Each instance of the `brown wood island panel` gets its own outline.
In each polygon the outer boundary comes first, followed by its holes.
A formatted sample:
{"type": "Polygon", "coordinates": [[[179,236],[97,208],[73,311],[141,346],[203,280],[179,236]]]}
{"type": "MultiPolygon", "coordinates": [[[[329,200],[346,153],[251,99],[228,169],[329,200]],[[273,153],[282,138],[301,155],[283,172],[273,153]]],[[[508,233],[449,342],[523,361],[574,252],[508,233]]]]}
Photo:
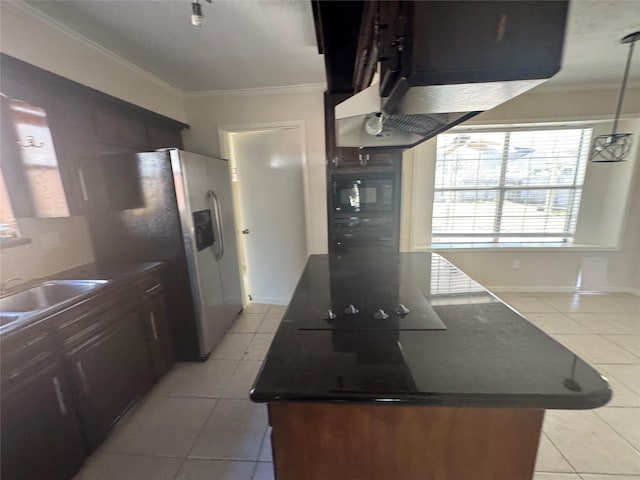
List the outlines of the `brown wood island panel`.
{"type": "Polygon", "coordinates": [[[430,480],[532,480],[544,414],[544,410],[488,408],[466,408],[318,403],[283,403],[269,403],[275,471],[277,480],[430,480]]]}

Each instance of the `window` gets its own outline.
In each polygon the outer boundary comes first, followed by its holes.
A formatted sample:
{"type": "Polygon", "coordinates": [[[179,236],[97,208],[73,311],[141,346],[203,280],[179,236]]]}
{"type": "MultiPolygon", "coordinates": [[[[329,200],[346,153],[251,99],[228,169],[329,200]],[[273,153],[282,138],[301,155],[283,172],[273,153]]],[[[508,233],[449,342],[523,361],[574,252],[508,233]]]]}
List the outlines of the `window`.
{"type": "Polygon", "coordinates": [[[435,185],[432,222],[432,244],[475,243],[571,242],[575,231],[591,136],[591,128],[573,128],[557,129],[515,129],[504,131],[478,131],[441,134],[437,138],[435,185]]]}

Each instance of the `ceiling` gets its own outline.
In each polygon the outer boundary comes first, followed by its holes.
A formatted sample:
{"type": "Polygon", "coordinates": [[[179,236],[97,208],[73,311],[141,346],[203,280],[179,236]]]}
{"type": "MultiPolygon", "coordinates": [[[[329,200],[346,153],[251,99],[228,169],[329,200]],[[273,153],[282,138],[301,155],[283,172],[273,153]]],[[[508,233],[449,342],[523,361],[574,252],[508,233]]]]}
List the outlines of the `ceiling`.
{"type": "Polygon", "coordinates": [[[255,88],[319,83],[325,81],[323,57],[318,53],[310,1],[294,0],[233,1],[225,0],[213,0],[212,4],[201,1],[206,24],[202,27],[194,27],[190,25],[191,0],[118,1],[104,0],[61,0],[47,1],[37,0],[26,2],[58,22],[185,92],[255,88]]]}
{"type": "MultiPolygon", "coordinates": [[[[67,27],[185,92],[243,89],[320,83],[325,81],[323,57],[318,54],[310,0],[213,0],[213,4],[203,3],[206,25],[198,29],[189,24],[190,0],[119,1],[103,0],[32,0],[27,3],[67,27]]],[[[543,85],[542,89],[574,88],[580,85],[619,86],[629,47],[618,42],[622,36],[640,29],[640,0],[573,0],[570,5],[569,23],[562,71],[543,85]]],[[[631,83],[640,83],[640,52],[634,58],[631,74],[631,83]]]]}

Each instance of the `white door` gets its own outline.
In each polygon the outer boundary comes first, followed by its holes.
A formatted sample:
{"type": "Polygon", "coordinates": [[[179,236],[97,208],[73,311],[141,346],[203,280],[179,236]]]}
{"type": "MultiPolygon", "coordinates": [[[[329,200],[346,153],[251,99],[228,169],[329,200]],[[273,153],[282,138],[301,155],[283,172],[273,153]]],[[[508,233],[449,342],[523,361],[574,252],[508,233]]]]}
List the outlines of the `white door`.
{"type": "Polygon", "coordinates": [[[288,304],[307,259],[302,144],[300,131],[297,127],[251,132],[234,133],[230,135],[231,157],[237,173],[240,224],[236,227],[241,231],[240,240],[246,270],[243,274],[245,293],[251,296],[253,302],[277,304],[288,304]]]}

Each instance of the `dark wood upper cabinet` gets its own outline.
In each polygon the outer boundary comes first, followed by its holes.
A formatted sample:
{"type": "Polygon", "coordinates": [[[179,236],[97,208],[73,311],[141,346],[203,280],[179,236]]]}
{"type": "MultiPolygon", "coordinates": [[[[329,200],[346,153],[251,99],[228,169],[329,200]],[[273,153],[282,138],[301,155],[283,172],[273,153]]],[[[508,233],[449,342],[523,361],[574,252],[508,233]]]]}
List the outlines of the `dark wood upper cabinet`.
{"type": "Polygon", "coordinates": [[[376,2],[365,2],[359,32],[353,81],[354,92],[356,93],[366,88],[370,85],[377,68],[379,55],[378,46],[378,38],[380,27],[378,20],[378,10],[376,2]]]}
{"type": "Polygon", "coordinates": [[[560,68],[569,0],[540,1],[536,0],[448,0],[340,2],[313,0],[317,36],[321,42],[327,72],[328,90],[332,94],[357,92],[370,85],[373,71],[380,67],[380,91],[382,97],[395,96],[401,97],[405,89],[411,86],[458,84],[550,78],[560,68]]]}
{"type": "Polygon", "coordinates": [[[148,149],[148,141],[144,123],[138,115],[133,115],[114,106],[105,105],[100,109],[92,112],[93,126],[96,138],[100,142],[132,147],[135,151],[143,151],[148,149]]]}
{"type": "MultiPolygon", "coordinates": [[[[146,110],[38,68],[4,54],[0,54],[0,90],[9,98],[21,100],[43,110],[46,114],[59,166],[59,172],[68,206],[68,215],[78,215],[120,208],[109,203],[110,196],[105,183],[105,171],[110,165],[102,160],[102,155],[118,153],[132,153],[168,147],[182,147],[181,132],[187,125],[146,110]]],[[[7,170],[7,186],[17,218],[37,215],[32,196],[27,195],[25,171],[20,172],[20,152],[11,133],[11,118],[5,114],[7,99],[3,99],[2,152],[3,171],[7,170]]]]}
{"type": "Polygon", "coordinates": [[[168,125],[155,122],[147,122],[146,127],[149,150],[154,150],[166,148],[175,148],[182,149],[183,147],[182,138],[180,132],[168,125]]]}

